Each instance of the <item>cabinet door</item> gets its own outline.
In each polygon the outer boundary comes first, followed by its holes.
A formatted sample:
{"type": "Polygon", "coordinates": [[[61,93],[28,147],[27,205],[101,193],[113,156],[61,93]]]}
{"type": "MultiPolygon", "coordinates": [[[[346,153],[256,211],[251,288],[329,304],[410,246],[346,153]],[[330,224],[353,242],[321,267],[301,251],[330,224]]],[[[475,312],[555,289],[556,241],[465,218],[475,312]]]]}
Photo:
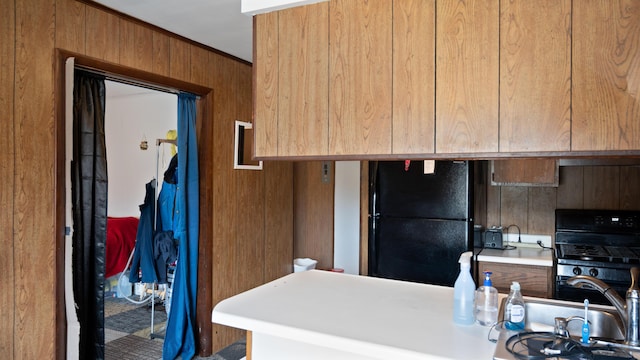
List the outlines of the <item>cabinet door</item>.
{"type": "Polygon", "coordinates": [[[557,151],[570,151],[571,44],[571,0],[511,0],[501,2],[500,59],[500,152],[557,151]]]}
{"type": "Polygon", "coordinates": [[[434,136],[435,126],[434,122],[435,84],[435,0],[393,0],[393,134],[392,153],[397,154],[433,153],[435,149],[434,136]]]}
{"type": "Polygon", "coordinates": [[[330,81],[329,104],[329,153],[337,155],[366,154],[391,154],[392,60],[392,1],[331,0],[329,4],[330,10],[329,18],[330,60],[329,67],[330,81]]]}
{"type": "Polygon", "coordinates": [[[289,156],[326,155],[328,150],[328,3],[320,3],[255,16],[255,24],[254,95],[255,147],[257,156],[289,156]]]}
{"type": "Polygon", "coordinates": [[[553,267],[529,265],[521,265],[480,261],[478,264],[478,281],[483,278],[482,274],[486,271],[492,271],[491,277],[493,285],[499,292],[508,294],[510,291],[510,285],[515,281],[520,282],[522,295],[546,298],[553,298],[553,267]]]}
{"type": "Polygon", "coordinates": [[[328,151],[328,58],[329,54],[328,33],[328,2],[293,8],[279,12],[279,79],[278,156],[326,155],[328,151]]]}
{"type": "Polygon", "coordinates": [[[581,0],[574,3],[573,30],[573,110],[572,151],[605,150],[640,150],[640,0],[581,0]]]}
{"type": "Polygon", "coordinates": [[[498,152],[498,120],[499,18],[499,2],[495,0],[473,0],[469,1],[437,1],[437,20],[436,68],[436,153],[498,152]]]}
{"type": "Polygon", "coordinates": [[[254,31],[253,88],[254,147],[256,156],[277,156],[277,148],[278,90],[278,12],[272,12],[254,16],[254,31]]]}

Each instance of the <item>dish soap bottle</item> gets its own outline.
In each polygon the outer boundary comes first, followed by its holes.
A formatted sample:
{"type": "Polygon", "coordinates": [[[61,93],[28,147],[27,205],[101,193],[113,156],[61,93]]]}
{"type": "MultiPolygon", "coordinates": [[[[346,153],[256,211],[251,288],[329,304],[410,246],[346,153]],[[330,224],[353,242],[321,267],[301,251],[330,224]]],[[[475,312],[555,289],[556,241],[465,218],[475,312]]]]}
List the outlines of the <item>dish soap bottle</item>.
{"type": "Polygon", "coordinates": [[[475,297],[475,319],[480,325],[487,326],[491,326],[497,322],[498,306],[498,290],[492,286],[491,277],[491,271],[484,271],[485,276],[483,286],[481,286],[476,290],[475,297]]]}
{"type": "Polygon", "coordinates": [[[524,330],[525,318],[525,306],[523,298],[520,291],[520,284],[514,281],[510,288],[510,293],[506,301],[505,311],[504,315],[505,325],[506,329],[519,331],[524,330]]]}
{"type": "Polygon", "coordinates": [[[460,267],[460,272],[454,286],[454,302],[453,317],[454,323],[462,325],[470,325],[474,323],[474,313],[473,309],[475,288],[475,284],[470,272],[470,261],[473,253],[469,251],[462,254],[459,259],[460,267]]]}

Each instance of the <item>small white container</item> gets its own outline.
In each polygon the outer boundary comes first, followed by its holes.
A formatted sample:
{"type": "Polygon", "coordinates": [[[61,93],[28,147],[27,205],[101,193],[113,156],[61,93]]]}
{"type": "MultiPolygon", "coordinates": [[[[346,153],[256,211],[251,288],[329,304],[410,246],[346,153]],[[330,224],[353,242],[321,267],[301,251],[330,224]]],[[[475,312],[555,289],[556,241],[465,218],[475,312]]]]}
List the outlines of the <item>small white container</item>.
{"type": "Polygon", "coordinates": [[[300,272],[309,270],[314,269],[318,261],[310,258],[297,258],[295,259],[294,260],[294,272],[300,272]]]}

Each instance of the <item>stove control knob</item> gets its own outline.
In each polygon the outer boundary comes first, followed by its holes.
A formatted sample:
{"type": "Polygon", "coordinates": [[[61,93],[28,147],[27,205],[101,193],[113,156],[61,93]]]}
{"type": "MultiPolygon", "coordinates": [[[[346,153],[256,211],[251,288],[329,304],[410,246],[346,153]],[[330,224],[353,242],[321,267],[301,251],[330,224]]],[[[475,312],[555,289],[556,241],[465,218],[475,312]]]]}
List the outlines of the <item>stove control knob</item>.
{"type": "Polygon", "coordinates": [[[589,271],[589,275],[593,277],[597,277],[598,275],[598,270],[595,268],[591,268],[589,271]]]}
{"type": "Polygon", "coordinates": [[[576,266],[576,267],[573,268],[573,274],[576,275],[581,275],[582,271],[581,268],[576,266]]]}

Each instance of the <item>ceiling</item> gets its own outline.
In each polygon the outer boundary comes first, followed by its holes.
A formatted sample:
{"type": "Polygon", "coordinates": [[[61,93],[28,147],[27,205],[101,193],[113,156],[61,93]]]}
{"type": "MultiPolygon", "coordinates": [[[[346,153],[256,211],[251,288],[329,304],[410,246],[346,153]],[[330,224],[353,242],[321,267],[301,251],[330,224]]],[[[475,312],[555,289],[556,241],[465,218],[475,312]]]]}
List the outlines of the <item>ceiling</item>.
{"type": "Polygon", "coordinates": [[[252,62],[252,17],[241,13],[241,0],[101,0],[93,0],[102,5],[184,37],[218,50],[248,62],[252,62]]]}

